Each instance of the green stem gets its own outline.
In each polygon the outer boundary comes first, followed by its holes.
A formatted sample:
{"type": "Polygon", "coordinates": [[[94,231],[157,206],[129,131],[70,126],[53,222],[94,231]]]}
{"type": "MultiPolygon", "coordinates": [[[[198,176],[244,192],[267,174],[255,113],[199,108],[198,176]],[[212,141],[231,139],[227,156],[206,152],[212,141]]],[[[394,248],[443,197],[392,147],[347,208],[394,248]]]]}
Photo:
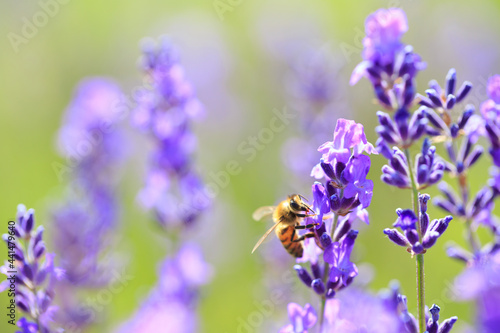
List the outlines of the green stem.
{"type": "Polygon", "coordinates": [[[466,219],[465,222],[467,235],[467,239],[473,251],[474,255],[476,255],[480,250],[480,246],[479,242],[474,233],[472,229],[472,222],[470,219],[466,219]]]}
{"type": "Polygon", "coordinates": [[[416,257],[417,281],[417,288],[418,306],[418,310],[419,332],[426,332],[425,311],[425,291],[424,280],[425,276],[424,271],[424,254],[417,254],[416,257]]]}
{"type": "MultiPolygon", "coordinates": [[[[417,286],[417,294],[418,314],[419,332],[422,333],[426,332],[425,309],[425,287],[424,260],[424,254],[417,254],[416,257],[417,286]]],[[[412,196],[413,208],[414,212],[417,217],[417,229],[419,236],[420,241],[422,241],[422,233],[419,216],[419,210],[418,191],[413,171],[413,167],[410,154],[408,149],[405,149],[405,153],[408,164],[412,188],[412,196]]]]}
{"type": "MultiPolygon", "coordinates": [[[[325,296],[321,296],[320,316],[319,325],[319,333],[321,333],[323,325],[324,319],[324,314],[325,310],[326,300],[325,296]]],[[[334,232],[338,224],[338,220],[339,218],[338,214],[334,214],[333,222],[332,227],[330,234],[332,241],[336,241],[333,238],[334,232]]],[[[329,270],[329,265],[326,261],[324,264],[323,281],[324,284],[327,285],[329,270]]]]}

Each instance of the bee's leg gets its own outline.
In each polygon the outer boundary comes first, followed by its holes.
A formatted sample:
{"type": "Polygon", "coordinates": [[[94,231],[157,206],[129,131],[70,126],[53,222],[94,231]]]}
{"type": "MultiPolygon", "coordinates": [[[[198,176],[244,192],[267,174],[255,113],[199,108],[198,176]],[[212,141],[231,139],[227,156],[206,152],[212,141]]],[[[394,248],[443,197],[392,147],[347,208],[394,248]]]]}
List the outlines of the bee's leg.
{"type": "Polygon", "coordinates": [[[302,225],[295,225],[295,229],[301,229],[299,230],[305,229],[309,229],[314,227],[315,226],[319,225],[319,223],[310,223],[312,224],[302,225]]]}
{"type": "Polygon", "coordinates": [[[299,242],[307,238],[311,238],[316,236],[313,232],[309,232],[294,240],[291,241],[294,242],[299,242]]]}

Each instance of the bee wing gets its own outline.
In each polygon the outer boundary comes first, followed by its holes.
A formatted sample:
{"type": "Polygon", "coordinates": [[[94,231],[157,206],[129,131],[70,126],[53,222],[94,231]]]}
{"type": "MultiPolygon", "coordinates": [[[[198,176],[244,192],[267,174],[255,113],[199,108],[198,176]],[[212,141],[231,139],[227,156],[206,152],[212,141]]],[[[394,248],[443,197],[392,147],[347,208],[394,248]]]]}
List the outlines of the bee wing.
{"type": "Polygon", "coordinates": [[[276,208],[276,206],[264,206],[259,208],[252,214],[252,218],[257,221],[258,221],[267,216],[272,215],[274,211],[276,208]]]}
{"type": "Polygon", "coordinates": [[[255,250],[256,250],[269,235],[281,222],[279,222],[275,224],[259,239],[259,240],[254,247],[252,251],[253,254],[255,250]]]}

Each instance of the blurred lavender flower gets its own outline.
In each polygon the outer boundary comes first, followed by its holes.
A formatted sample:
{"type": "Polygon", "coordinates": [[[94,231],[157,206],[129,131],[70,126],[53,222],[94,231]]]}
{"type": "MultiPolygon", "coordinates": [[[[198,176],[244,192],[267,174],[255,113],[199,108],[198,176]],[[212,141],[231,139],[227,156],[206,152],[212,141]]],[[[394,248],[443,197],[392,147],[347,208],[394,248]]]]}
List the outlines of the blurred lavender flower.
{"type": "Polygon", "coordinates": [[[350,112],[341,99],[343,95],[337,78],[340,65],[334,61],[336,57],[332,56],[324,47],[303,54],[292,64],[290,74],[286,82],[288,94],[287,98],[293,110],[297,110],[300,118],[297,122],[299,126],[298,131],[299,136],[290,138],[283,146],[282,153],[284,164],[298,175],[302,175],[309,170],[317,161],[317,157],[313,150],[320,145],[331,132],[331,128],[335,126],[335,122],[339,115],[346,115],[350,112]],[[295,154],[298,150],[302,154],[295,154]]]}
{"type": "Polygon", "coordinates": [[[46,248],[43,239],[43,226],[35,227],[34,209],[26,210],[25,206],[21,204],[17,206],[16,225],[9,229],[9,233],[2,236],[8,247],[14,251],[13,257],[0,268],[0,272],[8,277],[0,284],[0,292],[8,290],[11,284],[15,282],[15,298],[17,307],[27,316],[22,318],[18,322],[18,326],[22,329],[21,333],[28,332],[38,332],[42,333],[61,332],[61,330],[53,328],[53,318],[59,310],[52,304],[55,294],[54,288],[57,281],[63,278],[64,270],[54,266],[54,254],[46,253],[46,248]],[[12,270],[18,273],[11,274],[12,270]]]}
{"type": "Polygon", "coordinates": [[[489,79],[487,88],[489,99],[481,104],[481,113],[485,121],[485,129],[491,146],[489,151],[493,159],[493,163],[498,167],[500,167],[500,91],[500,75],[495,75],[489,79]]]}
{"type": "Polygon", "coordinates": [[[310,304],[306,304],[303,309],[300,305],[294,303],[289,303],[287,307],[288,309],[288,313],[291,324],[284,326],[278,333],[297,333],[301,332],[305,333],[309,332],[310,328],[314,327],[317,321],[317,317],[316,312],[310,304]]]}
{"type": "Polygon", "coordinates": [[[157,45],[151,41],[144,43],[143,56],[141,63],[151,87],[140,89],[135,97],[137,105],[133,112],[132,121],[136,127],[151,135],[155,142],[156,146],[151,158],[145,187],[139,193],[138,200],[146,209],[153,209],[159,221],[164,227],[177,225],[181,223],[189,224],[195,220],[200,213],[208,207],[210,199],[201,181],[195,171],[191,163],[192,155],[196,148],[196,138],[190,130],[190,121],[200,119],[203,113],[203,107],[196,97],[192,86],[186,78],[182,67],[172,46],[167,39],[161,39],[157,45]]]}
{"type": "Polygon", "coordinates": [[[326,304],[325,315],[325,324],[321,332],[355,333],[356,332],[379,333],[395,333],[406,332],[399,317],[397,305],[393,306],[388,304],[383,298],[372,295],[364,291],[354,288],[350,288],[335,299],[328,300],[326,304]]]}
{"type": "Polygon", "coordinates": [[[364,76],[370,80],[374,88],[375,94],[380,104],[390,110],[400,107],[407,107],[412,104],[415,94],[415,84],[414,79],[418,71],[424,69],[425,65],[418,54],[413,53],[412,47],[401,42],[401,38],[408,29],[406,14],[400,8],[390,8],[388,9],[380,9],[368,16],[365,22],[365,28],[366,36],[363,40],[364,49],[362,55],[364,61],[357,65],[352,74],[350,84],[354,85],[364,76]]]}
{"type": "Polygon", "coordinates": [[[391,241],[400,246],[406,247],[408,252],[415,254],[425,253],[427,249],[431,248],[435,244],[437,240],[446,230],[449,223],[453,218],[451,215],[441,219],[437,219],[430,221],[427,211],[427,201],[431,198],[427,194],[419,195],[420,210],[418,219],[413,210],[408,209],[404,210],[400,209],[397,210],[398,218],[392,226],[399,227],[404,233],[404,235],[397,230],[388,228],[384,230],[384,234],[386,234],[391,241]],[[416,229],[419,225],[421,230],[416,229]]]}
{"type": "Polygon", "coordinates": [[[73,162],[73,167],[78,175],[79,181],[95,184],[108,183],[108,178],[114,166],[124,155],[123,134],[115,128],[117,123],[123,115],[120,106],[122,99],[122,94],[116,83],[108,78],[98,77],[91,77],[81,81],[75,90],[72,100],[66,109],[64,119],[58,135],[58,146],[61,154],[68,160],[73,162]]]}
{"type": "Polygon", "coordinates": [[[133,317],[115,332],[120,333],[144,333],[163,332],[190,333],[199,331],[194,310],[198,302],[199,287],[209,282],[212,274],[212,269],[204,260],[200,249],[193,244],[185,243],[175,256],[164,260],[160,270],[158,283],[133,317]]]}
{"type": "Polygon", "coordinates": [[[125,154],[123,147],[125,146],[122,132],[117,126],[121,116],[120,110],[121,92],[116,84],[108,79],[96,77],[83,80],[75,90],[74,97],[67,109],[59,134],[58,142],[62,153],[66,158],[75,160],[71,181],[72,186],[66,200],[53,210],[53,219],[56,227],[52,235],[55,250],[60,254],[60,263],[66,272],[66,279],[57,285],[57,290],[62,308],[58,315],[58,321],[69,327],[81,328],[90,323],[94,316],[80,304],[76,292],[81,288],[98,288],[109,284],[111,266],[102,264],[103,254],[117,220],[117,204],[114,192],[119,173],[119,165],[125,154]]]}
{"type": "Polygon", "coordinates": [[[469,267],[456,278],[454,285],[455,292],[461,300],[475,300],[477,306],[476,310],[477,322],[479,326],[480,332],[489,333],[497,332],[500,325],[500,309],[497,304],[500,304],[500,251],[497,250],[491,253],[485,253],[477,259],[473,261],[469,261],[469,267]]]}

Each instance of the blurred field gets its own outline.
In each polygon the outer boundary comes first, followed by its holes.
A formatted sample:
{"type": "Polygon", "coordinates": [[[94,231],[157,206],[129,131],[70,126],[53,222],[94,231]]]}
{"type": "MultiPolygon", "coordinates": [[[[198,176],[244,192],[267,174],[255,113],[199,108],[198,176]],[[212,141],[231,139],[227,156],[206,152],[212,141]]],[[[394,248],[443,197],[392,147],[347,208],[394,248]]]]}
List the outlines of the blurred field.
{"type": "MultiPolygon", "coordinates": [[[[236,1],[222,14],[213,7],[217,1],[70,1],[60,5],[55,14],[15,51],[6,35],[13,32],[21,35],[25,18],[31,20],[42,8],[39,3],[0,0],[0,92],[0,147],[1,229],[13,217],[18,202],[36,209],[38,223],[43,224],[49,237],[51,226],[48,213],[51,205],[60,199],[65,183],[59,181],[52,167],[53,162],[63,162],[55,149],[55,135],[75,84],[86,76],[101,75],[116,78],[126,94],[141,83],[141,74],[136,65],[141,37],[169,35],[178,46],[184,66],[207,110],[207,118],[193,128],[199,137],[198,166],[205,178],[224,170],[229,161],[238,160],[242,169],[219,193],[212,211],[206,215],[189,237],[200,242],[215,271],[214,282],[204,289],[200,311],[202,332],[236,332],[267,293],[263,260],[259,254],[250,255],[251,248],[268,226],[251,221],[251,214],[256,207],[275,203],[295,190],[310,197],[308,184],[313,184],[307,173],[300,179],[288,172],[280,157],[281,146],[295,131],[297,124],[291,124],[249,162],[237,150],[238,145],[267,125],[274,109],[281,109],[288,104],[284,90],[289,44],[325,46],[332,50],[342,64],[339,81],[354,119],[363,123],[370,141],[375,143],[376,105],[372,105],[372,91],[367,81],[348,88],[349,73],[360,60],[360,40],[365,17],[378,8],[395,5],[384,1],[317,1],[279,0],[236,1]]],[[[409,17],[409,31],[402,40],[412,45],[429,65],[418,77],[418,90],[422,92],[431,78],[442,82],[450,66],[457,69],[459,83],[467,79],[476,85],[470,101],[477,105],[484,97],[485,80],[491,74],[500,72],[499,16],[500,1],[475,2],[473,8],[468,1],[426,1],[398,1],[409,17]]],[[[120,193],[124,209],[115,250],[127,265],[125,269],[134,278],[123,292],[115,295],[105,311],[105,322],[91,332],[109,332],[132,314],[156,281],[157,265],[166,255],[168,246],[157,233],[153,220],[136,205],[135,196],[142,183],[144,163],[133,157],[127,167],[120,193]]],[[[383,157],[373,157],[370,175],[375,182],[369,227],[362,226],[355,254],[356,262],[369,264],[373,269],[372,290],[387,287],[390,280],[398,279],[408,297],[411,310],[415,308],[415,264],[408,254],[385,239],[382,230],[394,222],[396,208],[410,206],[410,193],[389,188],[378,180],[383,157]]],[[[426,259],[427,304],[439,303],[444,318],[457,314],[461,321],[472,321],[471,308],[468,304],[449,302],[449,287],[462,265],[448,260],[442,249],[447,240],[463,243],[462,226],[452,221],[451,227],[426,259]]],[[[278,326],[286,322],[286,303],[277,304],[268,319],[278,326]]],[[[486,177],[485,157],[470,176],[473,186],[481,187],[486,177]]],[[[142,141],[135,134],[130,143],[130,154],[141,149],[142,141]]],[[[14,332],[1,311],[0,332],[14,332]]],[[[296,288],[296,299],[309,299],[306,288],[296,288]]],[[[0,308],[4,309],[8,301],[6,294],[0,294],[0,308]]],[[[286,268],[293,265],[292,259],[282,255],[286,268]]],[[[431,208],[431,219],[444,214],[431,208]]],[[[8,252],[1,247],[0,258],[8,252]]],[[[271,248],[274,239],[263,246],[271,248]]]]}

